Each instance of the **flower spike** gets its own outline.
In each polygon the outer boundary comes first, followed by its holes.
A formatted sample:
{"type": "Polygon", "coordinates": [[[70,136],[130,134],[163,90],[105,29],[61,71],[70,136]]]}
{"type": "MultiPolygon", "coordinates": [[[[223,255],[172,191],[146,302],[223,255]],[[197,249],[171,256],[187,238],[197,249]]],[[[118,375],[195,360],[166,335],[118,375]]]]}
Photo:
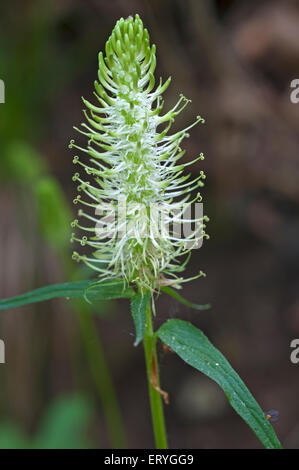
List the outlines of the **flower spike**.
{"type": "Polygon", "coordinates": [[[181,149],[181,143],[193,126],[204,121],[199,115],[189,127],[171,135],[167,135],[176,116],[183,111],[190,101],[182,95],[171,110],[161,115],[163,104],[162,96],[172,80],[161,81],[155,90],[156,47],[150,44],[149,35],[138,15],[117,22],[105,47],[105,57],[101,51],[98,56],[99,64],[98,79],[95,83],[96,106],[83,98],[85,122],[75,129],[87,138],[87,145],[85,149],[71,141],[69,146],[83,152],[84,159],[75,154],[73,162],[83,170],[74,174],[73,180],[79,182],[78,190],[83,194],[74,198],[74,203],[84,205],[77,215],[87,223],[76,220],[71,225],[82,232],[82,236],[72,234],[72,241],[94,250],[88,255],[74,252],[73,259],[84,262],[98,273],[100,278],[121,278],[137,286],[140,291],[158,291],[161,286],[170,285],[179,288],[184,279],[176,274],[184,269],[192,249],[198,245],[206,235],[204,230],[207,217],[202,215],[193,217],[185,211],[191,209],[191,205],[201,201],[200,193],[191,199],[191,192],[203,186],[204,172],[192,180],[189,175],[181,174],[186,166],[203,158],[203,153],[191,163],[177,163],[185,152],[181,149]],[[184,234],[185,223],[194,224],[193,232],[184,234]],[[180,257],[187,254],[187,260],[181,264],[180,257]],[[82,209],[93,208],[94,214],[82,209]],[[161,131],[158,126],[165,126],[161,131]],[[87,181],[84,175],[89,175],[87,181]]]}

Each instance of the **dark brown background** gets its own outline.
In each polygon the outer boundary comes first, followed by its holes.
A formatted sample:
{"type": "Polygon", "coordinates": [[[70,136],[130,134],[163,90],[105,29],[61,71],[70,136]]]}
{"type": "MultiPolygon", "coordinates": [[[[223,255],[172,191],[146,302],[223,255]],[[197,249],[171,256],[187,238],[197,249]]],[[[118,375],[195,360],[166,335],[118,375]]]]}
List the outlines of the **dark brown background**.
{"type": "MultiPolygon", "coordinates": [[[[205,212],[211,219],[208,228],[210,239],[201,250],[194,251],[186,276],[204,270],[208,277],[185,285],[184,296],[196,302],[213,304],[210,311],[196,312],[162,296],[158,303],[156,325],[169,317],[187,318],[203,330],[237,370],[264,409],[278,408],[281,416],[275,428],[285,447],[299,447],[299,366],[290,362],[290,341],[299,336],[299,248],[298,244],[299,210],[299,106],[290,102],[290,81],[299,77],[299,6],[297,1],[175,0],[79,1],[11,1],[1,5],[0,26],[0,74],[6,85],[6,103],[0,106],[2,153],[14,141],[28,143],[41,155],[50,172],[61,183],[70,204],[74,196],[72,155],[67,146],[74,133],[72,126],[81,122],[81,94],[90,100],[97,71],[97,57],[118,18],[139,12],[157,47],[158,62],[157,76],[172,77],[172,83],[165,96],[167,110],[182,91],[193,102],[177,120],[177,128],[188,124],[198,113],[206,118],[206,124],[195,128],[185,145],[188,160],[204,151],[206,160],[191,167],[195,175],[203,168],[208,176],[203,192],[205,212]]],[[[3,313],[0,317],[0,336],[6,343],[7,365],[0,365],[0,421],[8,418],[18,423],[30,434],[35,432],[45,409],[58,396],[80,390],[96,402],[92,439],[102,447],[108,446],[102,411],[86,366],[76,320],[68,304],[62,301],[53,301],[3,313]]],[[[170,447],[177,448],[260,448],[257,439],[230,407],[220,389],[206,378],[160,348],[162,384],[171,397],[166,415],[170,447]]],[[[42,285],[66,280],[59,258],[40,235],[33,197],[28,189],[10,178],[1,163],[1,297],[11,296],[42,285]]],[[[127,301],[113,303],[110,317],[98,318],[97,323],[117,389],[131,448],[153,447],[142,347],[133,348],[134,331],[127,301]]]]}

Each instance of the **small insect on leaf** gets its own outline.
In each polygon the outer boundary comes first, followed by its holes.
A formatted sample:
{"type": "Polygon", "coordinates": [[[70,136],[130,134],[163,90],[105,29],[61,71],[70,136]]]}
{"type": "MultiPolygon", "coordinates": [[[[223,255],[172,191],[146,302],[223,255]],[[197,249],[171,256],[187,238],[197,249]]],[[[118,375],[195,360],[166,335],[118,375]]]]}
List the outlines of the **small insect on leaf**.
{"type": "Polygon", "coordinates": [[[272,409],[270,410],[265,412],[265,415],[268,421],[272,423],[277,422],[279,418],[279,411],[274,409],[272,409]]]}

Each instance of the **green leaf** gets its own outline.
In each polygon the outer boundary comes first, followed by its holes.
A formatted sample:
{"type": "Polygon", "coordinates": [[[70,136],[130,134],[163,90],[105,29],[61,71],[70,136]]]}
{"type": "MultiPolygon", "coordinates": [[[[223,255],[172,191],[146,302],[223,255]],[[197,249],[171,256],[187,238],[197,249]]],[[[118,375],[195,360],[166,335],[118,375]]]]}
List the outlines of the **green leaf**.
{"type": "Polygon", "coordinates": [[[34,185],[46,171],[45,158],[42,158],[41,156],[31,145],[24,141],[20,140],[12,140],[7,146],[4,152],[3,152],[1,164],[3,167],[8,179],[13,179],[14,181],[24,185],[34,185]]]}
{"type": "Polygon", "coordinates": [[[86,281],[81,281],[51,285],[37,289],[15,297],[0,300],[0,310],[3,310],[18,307],[59,297],[63,297],[67,299],[72,298],[84,298],[89,302],[100,300],[107,300],[121,298],[131,298],[135,293],[133,289],[125,286],[123,281],[112,280],[110,281],[101,282],[93,280],[88,280],[86,281]]]}
{"type": "Polygon", "coordinates": [[[90,424],[92,424],[92,418],[94,415],[94,406],[86,397],[79,395],[73,395],[60,398],[51,403],[42,419],[41,425],[34,436],[28,434],[23,431],[17,423],[9,422],[0,422],[0,449],[80,449],[91,448],[93,444],[87,432],[90,424]]]}
{"type": "Polygon", "coordinates": [[[17,424],[9,422],[0,422],[0,449],[29,449],[31,445],[30,442],[30,438],[21,430],[17,424]]]}
{"type": "Polygon", "coordinates": [[[33,186],[33,190],[35,197],[38,219],[41,233],[50,244],[57,250],[65,250],[69,251],[70,247],[70,235],[69,226],[72,219],[72,215],[61,187],[57,181],[52,177],[48,176],[39,179],[33,186]]]}
{"type": "Polygon", "coordinates": [[[206,310],[211,308],[211,305],[209,304],[204,304],[202,305],[193,303],[185,299],[179,294],[171,288],[167,286],[166,286],[161,289],[161,290],[171,296],[177,300],[181,303],[191,308],[198,310],[206,310]]]}
{"type": "Polygon", "coordinates": [[[183,359],[188,364],[199,370],[210,378],[218,383],[225,393],[231,405],[235,410],[245,421],[248,424],[265,447],[271,449],[281,448],[281,445],[277,437],[273,428],[266,418],[262,410],[241,379],[221,353],[213,346],[205,335],[198,329],[188,322],[176,319],[172,319],[162,325],[157,332],[158,337],[183,359]]]}
{"type": "Polygon", "coordinates": [[[143,340],[145,331],[146,315],[146,307],[150,299],[150,292],[147,292],[145,295],[137,294],[131,299],[131,312],[135,326],[136,334],[136,338],[134,344],[136,346],[143,340]]]}
{"type": "Polygon", "coordinates": [[[83,449],[91,446],[91,442],[88,441],[87,427],[92,421],[94,410],[92,405],[85,397],[78,395],[62,397],[57,400],[47,409],[40,428],[32,446],[35,449],[83,449]]]}

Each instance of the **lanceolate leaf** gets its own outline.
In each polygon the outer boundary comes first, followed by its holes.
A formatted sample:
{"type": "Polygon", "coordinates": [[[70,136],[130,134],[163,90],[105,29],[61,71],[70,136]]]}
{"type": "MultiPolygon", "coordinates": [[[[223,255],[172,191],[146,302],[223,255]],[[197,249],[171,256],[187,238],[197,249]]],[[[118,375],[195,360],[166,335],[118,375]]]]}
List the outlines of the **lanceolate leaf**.
{"type": "Polygon", "coordinates": [[[249,425],[263,445],[269,449],[281,448],[281,445],[277,437],[273,428],[266,418],[262,410],[241,379],[221,353],[213,346],[205,335],[198,329],[191,324],[181,320],[172,319],[162,325],[157,333],[158,337],[183,359],[187,363],[200,371],[218,383],[225,393],[231,405],[235,410],[245,421],[249,425]]]}
{"type": "Polygon", "coordinates": [[[150,299],[150,293],[148,292],[143,295],[137,294],[132,298],[131,303],[131,311],[133,319],[135,326],[136,334],[136,338],[134,344],[136,346],[143,340],[145,331],[146,315],[146,307],[150,299]]]}
{"type": "Polygon", "coordinates": [[[206,310],[210,308],[211,308],[210,304],[204,304],[202,305],[193,303],[184,298],[174,290],[171,288],[167,286],[166,286],[161,289],[161,290],[174,298],[180,302],[188,307],[198,310],[206,310]]]}
{"type": "Polygon", "coordinates": [[[121,298],[131,298],[135,293],[132,288],[125,287],[123,282],[114,280],[113,281],[99,282],[92,280],[81,281],[59,284],[52,285],[40,288],[15,297],[0,300],[0,310],[3,310],[18,307],[59,297],[63,297],[67,299],[72,298],[84,298],[88,301],[105,300],[121,298]]]}

